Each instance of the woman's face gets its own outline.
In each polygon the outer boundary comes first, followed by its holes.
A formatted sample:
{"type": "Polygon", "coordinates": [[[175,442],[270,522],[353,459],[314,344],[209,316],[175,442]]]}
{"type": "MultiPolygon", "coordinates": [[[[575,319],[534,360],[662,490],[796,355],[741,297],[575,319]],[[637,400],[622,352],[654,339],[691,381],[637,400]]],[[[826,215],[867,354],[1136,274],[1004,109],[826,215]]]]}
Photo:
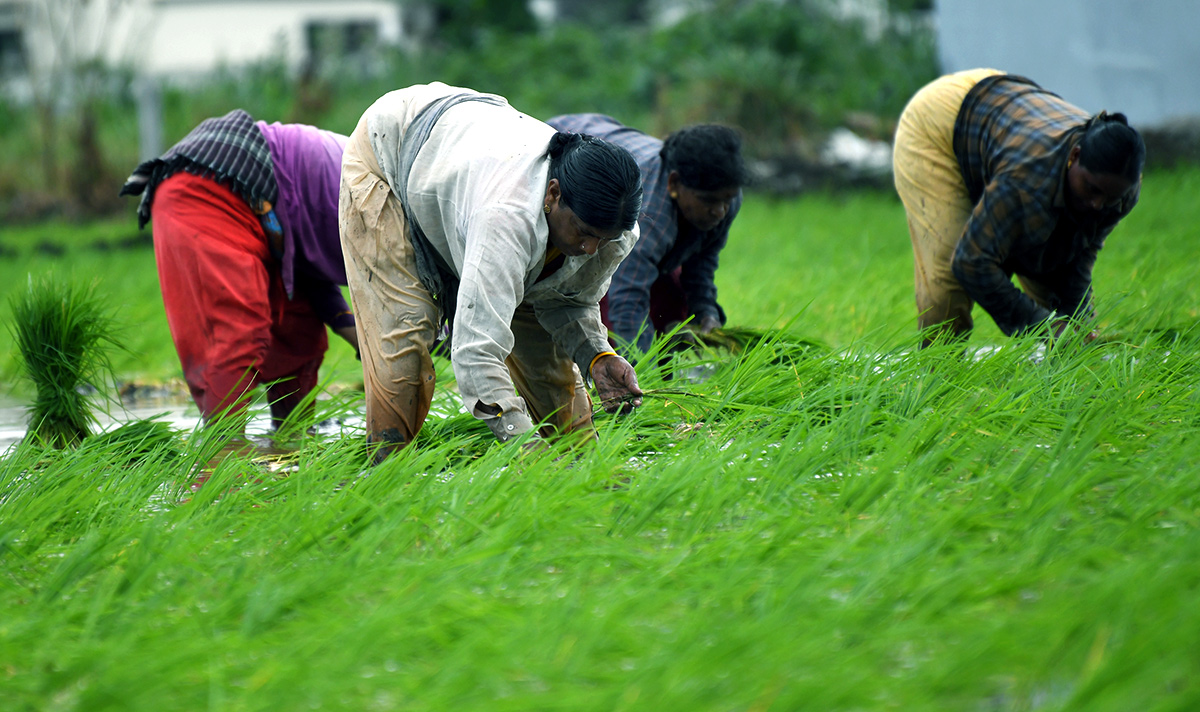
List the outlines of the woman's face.
{"type": "Polygon", "coordinates": [[[589,225],[582,220],[568,207],[562,201],[557,179],[550,179],[543,206],[551,208],[546,214],[549,231],[549,242],[567,256],[594,255],[602,245],[620,238],[624,231],[617,228],[602,230],[589,225]]]}
{"type": "Polygon", "coordinates": [[[1137,189],[1140,181],[1131,181],[1122,176],[1114,174],[1093,172],[1083,167],[1078,159],[1080,147],[1075,145],[1070,154],[1070,164],[1066,178],[1068,207],[1077,218],[1093,221],[1118,209],[1123,201],[1131,197],[1137,189]]]}
{"type": "Polygon", "coordinates": [[[668,176],[668,188],[684,221],[700,232],[705,232],[713,229],[724,220],[740,191],[740,187],[734,186],[716,190],[698,190],[684,186],[679,179],[679,173],[673,170],[668,176]]]}

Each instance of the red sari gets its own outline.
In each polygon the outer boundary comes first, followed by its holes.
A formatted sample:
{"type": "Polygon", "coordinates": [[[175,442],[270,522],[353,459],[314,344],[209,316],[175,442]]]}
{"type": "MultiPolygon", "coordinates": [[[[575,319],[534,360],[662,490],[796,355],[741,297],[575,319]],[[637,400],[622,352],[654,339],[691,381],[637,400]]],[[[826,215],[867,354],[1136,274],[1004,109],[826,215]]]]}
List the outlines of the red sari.
{"type": "Polygon", "coordinates": [[[266,383],[274,420],[282,420],[316,386],[319,368],[328,345],[325,327],[305,299],[287,300],[279,267],[271,254],[260,222],[241,197],[213,180],[180,172],[163,181],[156,189],[152,217],[155,254],[168,323],[191,394],[206,421],[224,412],[237,413],[246,409],[251,389],[266,383]]]}

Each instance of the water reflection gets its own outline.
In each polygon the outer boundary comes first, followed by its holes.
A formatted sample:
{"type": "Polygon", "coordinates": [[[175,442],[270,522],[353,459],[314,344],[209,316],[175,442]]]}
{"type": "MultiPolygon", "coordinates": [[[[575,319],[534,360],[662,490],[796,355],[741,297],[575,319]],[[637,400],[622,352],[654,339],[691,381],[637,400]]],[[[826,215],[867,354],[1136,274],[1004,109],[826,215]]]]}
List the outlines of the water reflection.
{"type": "Polygon", "coordinates": [[[27,410],[25,406],[13,400],[0,396],[0,452],[6,451],[23,437],[27,426],[27,410]]]}
{"type": "MultiPolygon", "coordinates": [[[[199,411],[189,397],[176,397],[123,399],[122,403],[98,403],[95,410],[99,427],[92,430],[99,432],[107,431],[126,423],[142,419],[155,418],[169,425],[174,431],[191,432],[200,422],[199,411]]],[[[0,454],[6,452],[24,437],[28,428],[28,405],[7,397],[0,397],[0,454]]],[[[255,414],[247,424],[246,433],[254,442],[268,442],[266,437],[271,431],[271,418],[268,410],[264,407],[255,409],[255,414]]],[[[348,429],[361,431],[363,422],[352,413],[348,418],[344,414],[335,420],[323,422],[317,429],[322,435],[337,435],[348,429]]]]}

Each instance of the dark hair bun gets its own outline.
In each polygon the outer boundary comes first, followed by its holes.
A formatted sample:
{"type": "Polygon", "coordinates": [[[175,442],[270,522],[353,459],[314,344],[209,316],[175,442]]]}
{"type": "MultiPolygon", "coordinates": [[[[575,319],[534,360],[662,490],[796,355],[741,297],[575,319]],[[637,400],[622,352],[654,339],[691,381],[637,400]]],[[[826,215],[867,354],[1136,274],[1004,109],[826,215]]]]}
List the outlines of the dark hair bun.
{"type": "Polygon", "coordinates": [[[1080,152],[1080,164],[1091,172],[1121,176],[1130,181],[1136,181],[1141,174],[1145,159],[1145,146],[1142,138],[1136,130],[1128,125],[1127,117],[1123,113],[1102,111],[1089,119],[1084,128],[1082,137],[1079,142],[1080,152]]]}
{"type": "Polygon", "coordinates": [[[583,138],[582,134],[558,131],[551,138],[548,149],[548,153],[552,160],[560,158],[571,146],[582,142],[583,138]]]}
{"type": "Polygon", "coordinates": [[[660,153],[667,170],[678,172],[680,181],[687,187],[699,190],[716,190],[740,187],[747,184],[749,177],[741,152],[741,136],[733,128],[717,124],[702,124],[684,128],[668,136],[660,153]]]}
{"type": "Polygon", "coordinates": [[[642,193],[641,175],[635,160],[626,149],[586,134],[557,132],[551,137],[548,147],[550,162],[549,178],[558,181],[562,201],[585,223],[597,229],[632,229],[640,212],[642,193]]]}

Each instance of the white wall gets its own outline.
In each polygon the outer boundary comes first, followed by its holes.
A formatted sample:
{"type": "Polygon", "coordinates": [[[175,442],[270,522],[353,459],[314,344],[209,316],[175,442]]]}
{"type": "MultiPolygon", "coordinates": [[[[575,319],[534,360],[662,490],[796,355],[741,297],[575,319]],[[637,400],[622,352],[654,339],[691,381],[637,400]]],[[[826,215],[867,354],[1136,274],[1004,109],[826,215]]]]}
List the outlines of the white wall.
{"type": "Polygon", "coordinates": [[[393,0],[95,0],[84,5],[75,0],[0,0],[0,4],[15,6],[24,28],[29,59],[35,74],[47,73],[55,60],[55,43],[51,41],[49,12],[53,14],[56,25],[69,27],[68,40],[57,45],[72,55],[72,59],[102,57],[112,66],[134,66],[141,72],[153,74],[198,74],[267,57],[282,51],[290,67],[298,68],[306,57],[305,27],[311,21],[374,21],[381,44],[399,44],[402,38],[399,4],[393,0]]]}
{"type": "Polygon", "coordinates": [[[236,65],[259,59],[282,51],[290,66],[297,67],[302,63],[306,51],[304,30],[307,23],[314,21],[375,21],[379,28],[379,40],[385,44],[397,44],[401,37],[399,5],[389,0],[339,1],[208,0],[204,1],[153,3],[150,30],[143,67],[152,74],[193,73],[207,71],[222,65],[236,65]]]}
{"type": "Polygon", "coordinates": [[[1125,112],[1136,125],[1156,125],[1172,118],[1200,116],[1200,41],[1195,36],[1200,27],[1200,0],[937,0],[935,8],[940,57],[946,73],[976,67],[990,67],[1027,76],[1089,112],[1104,110],[1125,112]]]}

